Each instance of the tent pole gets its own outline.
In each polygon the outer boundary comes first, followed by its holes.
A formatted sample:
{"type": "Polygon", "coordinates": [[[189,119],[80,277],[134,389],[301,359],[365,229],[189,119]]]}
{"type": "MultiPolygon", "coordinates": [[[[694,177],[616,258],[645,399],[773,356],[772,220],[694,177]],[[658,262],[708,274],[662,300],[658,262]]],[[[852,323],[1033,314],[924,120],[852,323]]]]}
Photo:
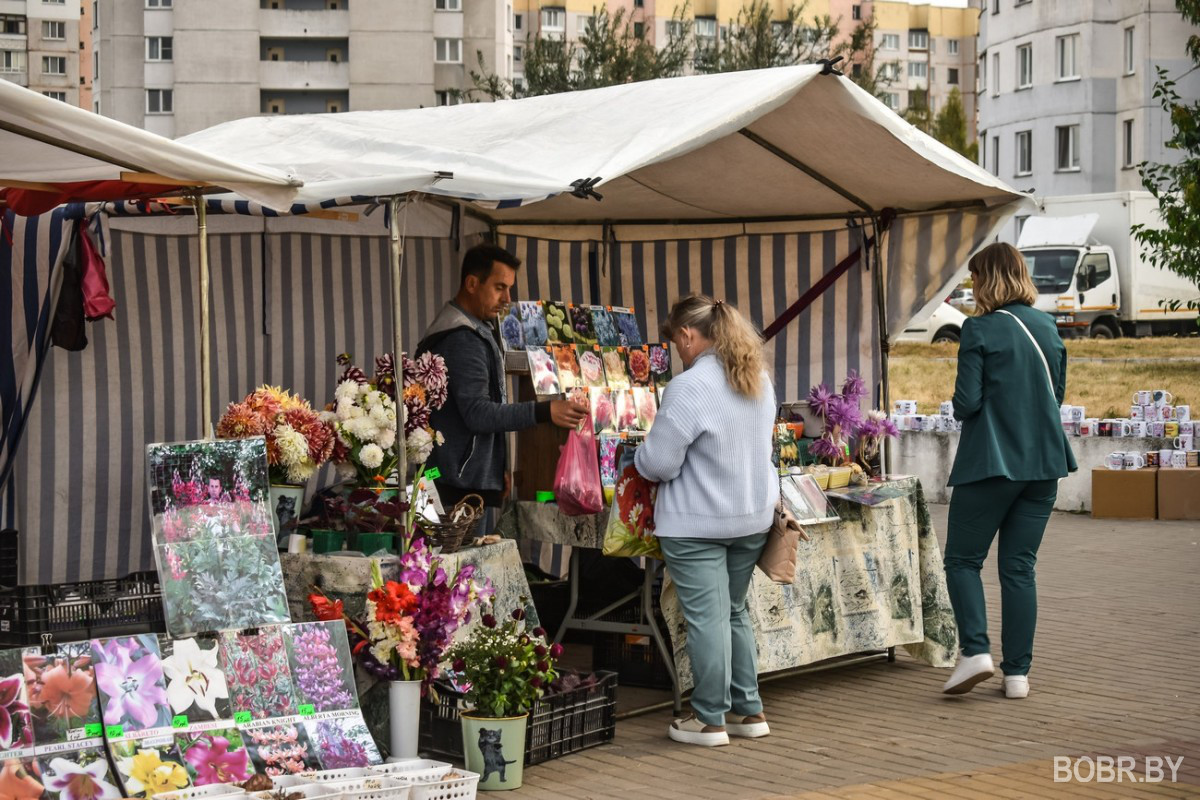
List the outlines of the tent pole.
{"type": "MultiPolygon", "coordinates": [[[[401,236],[399,215],[402,199],[398,194],[388,197],[388,210],[391,264],[391,280],[393,315],[393,366],[397,397],[397,435],[396,440],[397,456],[395,477],[397,490],[402,496],[405,492],[407,464],[405,426],[402,421],[403,387],[402,298],[401,282],[402,276],[403,242],[401,236]]],[[[401,524],[401,543],[405,552],[409,545],[403,517],[401,524]]]]}
{"type": "MultiPolygon", "coordinates": [[[[883,272],[884,268],[883,249],[880,240],[884,232],[879,216],[875,214],[872,218],[874,233],[874,241],[871,246],[874,251],[874,280],[876,296],[877,313],[880,327],[881,383],[881,410],[890,414],[891,404],[890,400],[889,355],[889,342],[887,320],[886,283],[883,272]]],[[[886,474],[892,474],[891,461],[892,449],[884,436],[882,442],[881,469],[886,474]]]]}
{"type": "Polygon", "coordinates": [[[198,192],[190,196],[196,212],[198,235],[199,259],[200,327],[201,397],[202,421],[201,434],[204,439],[211,439],[213,435],[212,422],[210,327],[210,275],[208,253],[206,206],[203,196],[198,192]]]}

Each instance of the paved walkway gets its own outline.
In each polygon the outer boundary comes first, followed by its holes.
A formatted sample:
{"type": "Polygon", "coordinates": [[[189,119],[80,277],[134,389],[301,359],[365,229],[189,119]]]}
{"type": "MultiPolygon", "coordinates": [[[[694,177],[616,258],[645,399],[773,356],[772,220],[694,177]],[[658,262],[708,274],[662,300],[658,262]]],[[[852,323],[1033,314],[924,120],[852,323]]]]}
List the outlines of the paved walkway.
{"type": "MultiPolygon", "coordinates": [[[[1029,699],[1008,702],[995,679],[956,699],[938,692],[949,672],[920,665],[899,651],[896,663],[872,662],[762,684],[773,736],[713,750],[677,745],[667,740],[668,710],[620,722],[615,743],[527,769],[524,788],[507,796],[525,798],[911,798],[1200,797],[1200,523],[1094,521],[1086,516],[1054,515],[1038,563],[1041,611],[1029,699]],[[1112,757],[1111,765],[1133,767],[1116,782],[1054,782],[1055,757],[1071,757],[1061,771],[1086,779],[1099,762],[1083,755],[1112,757]],[[1164,782],[1130,782],[1147,776],[1146,762],[1163,764],[1164,782]],[[1163,758],[1179,765],[1175,783],[1163,758]]],[[[992,558],[985,567],[994,656],[999,660],[999,595],[992,558]]],[[[944,541],[946,507],[932,507],[935,525],[944,541]]]]}

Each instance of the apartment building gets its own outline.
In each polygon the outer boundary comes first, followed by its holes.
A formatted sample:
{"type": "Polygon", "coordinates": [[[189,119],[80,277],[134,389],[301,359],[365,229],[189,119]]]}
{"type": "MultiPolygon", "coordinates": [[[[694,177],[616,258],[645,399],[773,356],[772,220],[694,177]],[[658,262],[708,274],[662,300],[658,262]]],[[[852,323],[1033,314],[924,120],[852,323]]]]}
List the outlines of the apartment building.
{"type": "Polygon", "coordinates": [[[1061,195],[1123,191],[1142,188],[1136,165],[1145,160],[1164,162],[1176,158],[1162,143],[1170,136],[1169,121],[1152,94],[1158,66],[1166,68],[1179,82],[1176,88],[1184,98],[1200,96],[1200,72],[1193,72],[1185,48],[1188,37],[1199,32],[1184,22],[1172,0],[1107,0],[1103,2],[1051,2],[1047,0],[984,0],[980,13],[979,60],[980,164],[1017,188],[1033,190],[1037,195],[1061,195]]]}
{"type": "Polygon", "coordinates": [[[288,114],[420,107],[451,102],[455,91],[469,87],[468,71],[476,65],[475,52],[482,52],[490,68],[508,76],[513,44],[511,4],[506,0],[196,0],[93,0],[93,106],[100,113],[169,137],[184,135],[228,120],[262,114],[288,114]]]}
{"type": "Polygon", "coordinates": [[[80,27],[81,5],[79,0],[0,0],[0,77],[59,100],[76,105],[80,103],[80,27]]]}

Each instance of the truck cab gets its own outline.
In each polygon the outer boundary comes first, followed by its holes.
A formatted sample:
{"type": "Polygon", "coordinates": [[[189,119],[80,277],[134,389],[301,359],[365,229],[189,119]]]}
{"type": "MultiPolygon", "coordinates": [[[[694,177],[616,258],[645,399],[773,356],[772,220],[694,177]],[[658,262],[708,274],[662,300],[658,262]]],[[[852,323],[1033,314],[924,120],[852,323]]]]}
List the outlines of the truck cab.
{"type": "Polygon", "coordinates": [[[1039,294],[1035,307],[1054,315],[1061,335],[1066,338],[1077,337],[1114,338],[1120,336],[1121,290],[1116,257],[1112,248],[1095,242],[1089,236],[1098,216],[1091,214],[1078,217],[1030,218],[1024,225],[1018,244],[1039,294]]]}

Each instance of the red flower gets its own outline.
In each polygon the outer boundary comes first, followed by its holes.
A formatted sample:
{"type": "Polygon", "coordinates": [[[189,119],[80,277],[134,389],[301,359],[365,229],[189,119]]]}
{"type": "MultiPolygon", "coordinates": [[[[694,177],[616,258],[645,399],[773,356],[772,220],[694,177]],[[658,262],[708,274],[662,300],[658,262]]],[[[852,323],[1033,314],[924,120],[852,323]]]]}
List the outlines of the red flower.
{"type": "Polygon", "coordinates": [[[461,672],[465,670],[466,665],[464,659],[460,658],[455,660],[452,664],[452,670],[455,672],[461,672]]]}
{"type": "Polygon", "coordinates": [[[550,668],[550,664],[546,661],[542,660],[537,663],[537,668],[539,672],[547,672],[550,668]]]}
{"type": "Polygon", "coordinates": [[[547,634],[546,630],[540,626],[534,628],[532,632],[534,636],[545,637],[547,634]]]}
{"type": "Polygon", "coordinates": [[[512,613],[512,618],[518,621],[523,620],[525,616],[525,611],[521,608],[515,608],[512,613]]]}
{"type": "Polygon", "coordinates": [[[495,656],[495,664],[498,668],[502,670],[507,668],[509,664],[509,659],[505,656],[495,656]]]}
{"type": "Polygon", "coordinates": [[[382,588],[374,589],[368,593],[368,598],[376,604],[376,620],[386,622],[393,622],[406,615],[416,610],[420,602],[418,597],[410,591],[407,585],[388,580],[382,588]]]}
{"type": "Polygon", "coordinates": [[[497,622],[494,616],[490,614],[487,614],[482,617],[481,621],[484,626],[488,628],[495,628],[497,623],[497,622]]]}
{"type": "Polygon", "coordinates": [[[344,605],[342,600],[338,600],[332,601],[323,595],[314,593],[308,595],[308,599],[315,615],[317,619],[323,621],[340,620],[344,618],[344,605]]]}
{"type": "Polygon", "coordinates": [[[543,684],[543,679],[539,676],[535,676],[530,679],[530,685],[536,688],[540,688],[543,684]]]}
{"type": "Polygon", "coordinates": [[[543,658],[547,655],[548,651],[546,647],[542,645],[537,645],[534,650],[535,655],[539,658],[543,658]]]}
{"type": "Polygon", "coordinates": [[[563,651],[563,645],[556,643],[550,646],[550,657],[557,659],[562,655],[563,651]]]}

